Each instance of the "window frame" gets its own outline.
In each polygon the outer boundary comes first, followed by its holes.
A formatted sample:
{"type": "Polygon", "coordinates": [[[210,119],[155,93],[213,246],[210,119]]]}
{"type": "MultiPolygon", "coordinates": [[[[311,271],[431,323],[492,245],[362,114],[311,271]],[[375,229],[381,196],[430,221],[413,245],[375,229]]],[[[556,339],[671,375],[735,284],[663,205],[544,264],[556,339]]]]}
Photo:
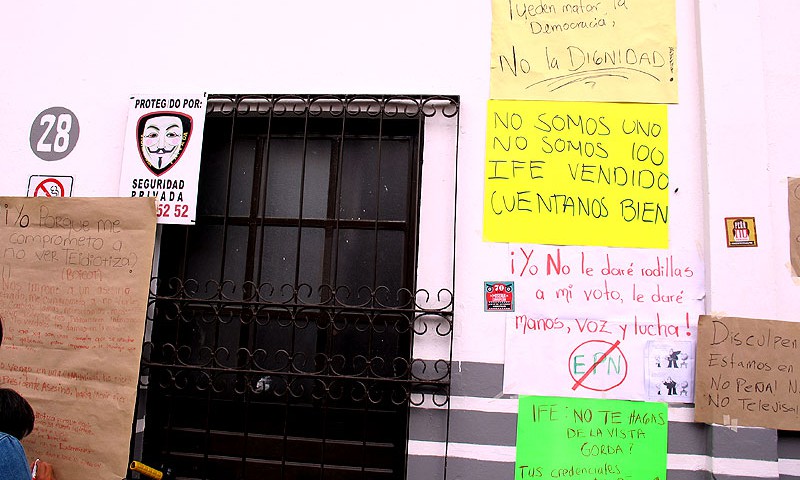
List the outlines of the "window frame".
{"type": "MultiPolygon", "coordinates": [[[[405,290],[408,298],[386,310],[410,319],[407,327],[411,336],[407,361],[401,378],[365,378],[378,381],[391,380],[400,386],[399,403],[407,408],[415,403],[412,397],[422,395],[439,395],[445,403],[449,397],[449,363],[452,356],[452,322],[453,306],[452,283],[445,288],[439,289],[434,296],[436,305],[430,308],[419,301],[421,291],[430,298],[427,290],[416,288],[419,239],[419,234],[407,235],[407,240],[414,243],[409,248],[413,254],[405,272],[411,283],[405,290]],[[417,362],[413,353],[413,340],[418,335],[432,333],[449,341],[449,357],[433,361],[434,368],[428,368],[426,361],[417,362]],[[436,328],[428,330],[428,323],[431,319],[436,328]]],[[[317,114],[333,118],[343,115],[365,116],[369,118],[388,115],[388,119],[401,115],[418,120],[420,140],[417,144],[419,161],[415,162],[419,169],[413,176],[413,201],[409,198],[411,225],[410,230],[416,230],[419,224],[422,159],[422,136],[425,126],[425,117],[438,109],[426,110],[426,102],[441,102],[446,105],[453,104],[457,116],[458,97],[392,97],[380,98],[313,96],[306,97],[290,96],[209,96],[209,115],[286,115],[299,117],[317,114]],[[380,107],[377,113],[372,109],[376,104],[380,107]]],[[[157,317],[158,302],[170,302],[181,305],[177,310],[198,306],[199,299],[221,309],[217,312],[230,311],[235,303],[225,290],[225,282],[222,277],[216,287],[205,292],[206,298],[197,298],[202,286],[183,284],[169,290],[163,290],[164,283],[154,278],[151,300],[151,320],[157,317]]],[[[156,348],[151,339],[146,345],[142,363],[143,383],[140,404],[146,404],[146,387],[152,383],[149,375],[154,368],[180,368],[183,361],[179,356],[180,345],[174,345],[172,355],[162,365],[152,360],[156,348]]],[[[354,307],[353,314],[358,315],[370,310],[381,310],[387,307],[376,301],[375,290],[369,294],[369,304],[363,303],[348,305],[338,299],[333,287],[326,298],[320,297],[319,307],[329,307],[333,310],[354,307]]],[[[256,282],[244,282],[251,290],[242,292],[239,315],[246,315],[246,302],[260,299],[262,293],[256,282]]],[[[289,307],[296,309],[303,306],[298,295],[303,285],[295,285],[289,307]]],[[[259,205],[250,211],[250,220],[263,208],[259,205]]],[[[236,366],[254,367],[252,358],[236,366]]],[[[249,382],[242,390],[242,394],[253,393],[249,382]]],[[[348,222],[340,222],[347,226],[364,225],[360,221],[348,222]]],[[[220,220],[223,226],[237,223],[225,218],[220,220]]],[[[248,329],[257,322],[258,314],[252,316],[248,329]]],[[[209,380],[209,391],[214,390],[213,381],[209,380]]],[[[249,246],[257,243],[250,238],[249,246]]],[[[290,224],[291,220],[284,218],[283,222],[290,224]]],[[[158,237],[163,242],[163,230],[158,237]]],[[[326,327],[336,327],[334,321],[326,327]]],[[[369,470],[362,464],[362,472],[369,470]]],[[[203,216],[198,213],[198,223],[203,216]]]]}

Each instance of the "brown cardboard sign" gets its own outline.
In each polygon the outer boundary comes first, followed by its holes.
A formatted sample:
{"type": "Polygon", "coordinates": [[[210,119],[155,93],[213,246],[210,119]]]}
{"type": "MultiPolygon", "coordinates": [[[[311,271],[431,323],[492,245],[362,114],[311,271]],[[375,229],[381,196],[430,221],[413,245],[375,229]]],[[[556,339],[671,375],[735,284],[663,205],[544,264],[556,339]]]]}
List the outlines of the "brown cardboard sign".
{"type": "Polygon", "coordinates": [[[700,315],[698,329],[695,398],[695,420],[699,422],[762,427],[787,430],[800,430],[800,323],[771,320],[700,315]]]}
{"type": "Polygon", "coordinates": [[[725,217],[727,247],[757,247],[757,238],[755,221],[755,217],[725,217]]]}
{"type": "Polygon", "coordinates": [[[794,276],[800,276],[800,178],[788,178],[788,205],[789,227],[789,233],[790,237],[789,242],[791,263],[794,276]]]}

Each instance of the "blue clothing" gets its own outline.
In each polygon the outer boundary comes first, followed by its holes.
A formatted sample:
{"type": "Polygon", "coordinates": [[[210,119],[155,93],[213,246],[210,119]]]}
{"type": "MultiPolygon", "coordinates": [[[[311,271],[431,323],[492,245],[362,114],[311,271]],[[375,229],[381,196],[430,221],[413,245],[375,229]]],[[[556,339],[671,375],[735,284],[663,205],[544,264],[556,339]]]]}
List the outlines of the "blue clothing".
{"type": "Polygon", "coordinates": [[[31,480],[31,474],[26,456],[23,448],[20,442],[14,437],[5,433],[0,432],[0,477],[3,480],[31,480]]]}

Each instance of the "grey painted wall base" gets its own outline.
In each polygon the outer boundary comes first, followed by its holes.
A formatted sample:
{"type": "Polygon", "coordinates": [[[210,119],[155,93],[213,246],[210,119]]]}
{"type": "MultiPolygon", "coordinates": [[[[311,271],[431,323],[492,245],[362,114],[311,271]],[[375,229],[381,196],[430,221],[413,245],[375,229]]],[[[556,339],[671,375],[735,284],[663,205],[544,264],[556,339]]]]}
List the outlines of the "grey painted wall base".
{"type": "MultiPolygon", "coordinates": [[[[408,480],[513,480],[517,414],[515,397],[502,394],[503,364],[453,362],[450,408],[424,404],[411,412],[408,472],[408,480]]],[[[766,479],[800,480],[800,432],[781,432],[769,429],[742,427],[734,429],[724,426],[695,423],[693,405],[671,405],[668,427],[668,480],[725,480],[766,479]]]]}

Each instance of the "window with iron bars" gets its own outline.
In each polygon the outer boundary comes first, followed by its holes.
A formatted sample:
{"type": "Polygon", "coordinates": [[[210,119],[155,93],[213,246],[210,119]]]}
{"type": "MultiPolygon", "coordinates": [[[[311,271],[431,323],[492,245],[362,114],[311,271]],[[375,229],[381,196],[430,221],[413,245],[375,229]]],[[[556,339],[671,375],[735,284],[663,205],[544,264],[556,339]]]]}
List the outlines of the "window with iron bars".
{"type": "MultiPolygon", "coordinates": [[[[169,466],[180,479],[405,479],[410,408],[432,397],[439,406],[448,404],[453,314],[453,268],[445,285],[420,285],[420,226],[423,161],[438,161],[425,152],[425,138],[439,119],[458,119],[458,97],[428,96],[320,96],[210,95],[205,125],[196,225],[162,225],[160,234],[157,274],[152,283],[149,313],[151,335],[143,351],[139,410],[146,412],[143,433],[131,456],[148,464],[169,466]],[[415,345],[433,338],[441,357],[417,358],[415,345]]],[[[449,225],[437,225],[425,238],[453,234],[455,221],[453,200],[449,225]]],[[[457,145],[451,145],[454,166],[457,145]]]]}

